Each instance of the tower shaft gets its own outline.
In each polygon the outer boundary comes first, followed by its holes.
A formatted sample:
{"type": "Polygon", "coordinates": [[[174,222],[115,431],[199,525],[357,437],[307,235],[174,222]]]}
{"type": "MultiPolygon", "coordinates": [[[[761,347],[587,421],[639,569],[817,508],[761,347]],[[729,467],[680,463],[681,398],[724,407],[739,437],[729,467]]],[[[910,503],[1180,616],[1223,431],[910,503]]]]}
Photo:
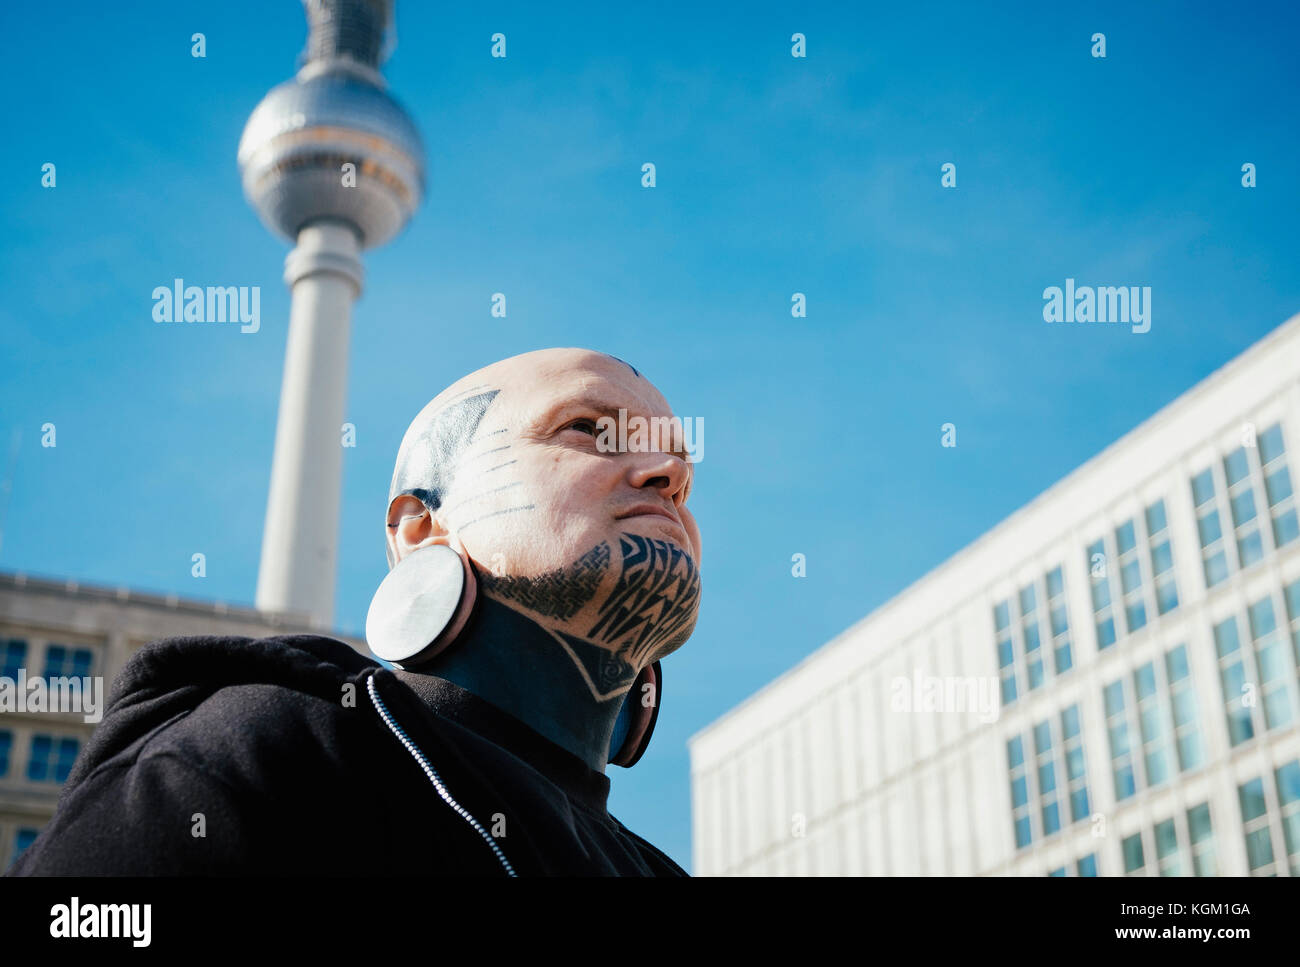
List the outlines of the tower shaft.
{"type": "Polygon", "coordinates": [[[361,291],[363,277],[356,231],[343,222],[321,221],[304,226],[285,262],[285,279],[293,295],[256,600],[259,610],[307,613],[313,625],[324,628],[332,625],[342,476],[342,426],[345,409],[348,352],[352,306],[361,291]]]}

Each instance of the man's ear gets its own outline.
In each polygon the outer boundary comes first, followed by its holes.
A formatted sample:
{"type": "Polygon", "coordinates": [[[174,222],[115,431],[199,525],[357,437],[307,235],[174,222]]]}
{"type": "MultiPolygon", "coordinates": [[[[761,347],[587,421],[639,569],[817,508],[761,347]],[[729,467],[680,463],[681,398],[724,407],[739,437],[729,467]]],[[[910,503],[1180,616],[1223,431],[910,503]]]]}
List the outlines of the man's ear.
{"type": "Polygon", "coordinates": [[[390,560],[394,566],[416,548],[431,543],[444,543],[448,532],[436,515],[432,514],[420,499],[409,493],[394,498],[388,509],[386,523],[386,538],[390,560]]]}

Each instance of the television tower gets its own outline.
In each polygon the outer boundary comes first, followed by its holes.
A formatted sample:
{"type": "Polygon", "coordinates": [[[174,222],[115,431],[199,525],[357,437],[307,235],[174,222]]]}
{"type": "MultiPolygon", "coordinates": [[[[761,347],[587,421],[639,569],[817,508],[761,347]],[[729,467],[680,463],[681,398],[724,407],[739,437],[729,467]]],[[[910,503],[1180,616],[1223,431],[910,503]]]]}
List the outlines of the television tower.
{"type": "Polygon", "coordinates": [[[404,109],[388,94],[379,67],[393,48],[392,0],[304,0],[309,35],[296,77],[273,88],[252,112],[239,143],[238,160],[245,196],[268,228],[296,245],[285,259],[284,279],[293,294],[256,599],[259,610],[306,614],[314,627],[329,628],[333,622],[342,463],[341,429],[344,417],[351,308],[363,285],[361,250],[384,244],[402,229],[423,197],[425,156],[418,132],[404,109]]]}

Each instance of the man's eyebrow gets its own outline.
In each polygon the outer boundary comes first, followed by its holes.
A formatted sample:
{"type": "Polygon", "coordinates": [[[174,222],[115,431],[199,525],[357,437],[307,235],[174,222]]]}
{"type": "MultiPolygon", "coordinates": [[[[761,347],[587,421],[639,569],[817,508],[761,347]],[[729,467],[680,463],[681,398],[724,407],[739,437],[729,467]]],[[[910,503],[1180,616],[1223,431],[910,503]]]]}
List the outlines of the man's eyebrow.
{"type": "MultiPolygon", "coordinates": [[[[584,393],[580,395],[566,398],[549,407],[543,416],[534,426],[540,431],[567,409],[582,409],[596,412],[617,421],[619,409],[628,410],[627,421],[640,414],[633,413],[629,407],[612,402],[609,397],[599,394],[584,393]]],[[[682,458],[688,465],[692,465],[691,474],[693,478],[693,466],[684,443],[684,434],[676,434],[677,439],[667,451],[682,458]]],[[[654,419],[667,420],[669,417],[642,417],[647,420],[648,426],[655,426],[650,421],[654,419]]]]}

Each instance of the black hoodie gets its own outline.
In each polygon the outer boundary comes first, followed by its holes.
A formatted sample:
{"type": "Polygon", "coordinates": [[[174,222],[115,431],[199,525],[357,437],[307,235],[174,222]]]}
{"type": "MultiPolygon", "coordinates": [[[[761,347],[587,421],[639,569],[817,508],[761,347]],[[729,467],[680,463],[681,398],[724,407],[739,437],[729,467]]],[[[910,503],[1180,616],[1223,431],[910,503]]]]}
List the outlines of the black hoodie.
{"type": "Polygon", "coordinates": [[[6,875],[299,875],[398,874],[429,875],[687,875],[673,860],[623,826],[606,811],[609,778],[492,704],[442,678],[383,668],[340,641],[312,634],[262,638],[199,636],[158,640],[133,655],[112,687],[106,713],[70,772],[52,820],[6,875]]]}

